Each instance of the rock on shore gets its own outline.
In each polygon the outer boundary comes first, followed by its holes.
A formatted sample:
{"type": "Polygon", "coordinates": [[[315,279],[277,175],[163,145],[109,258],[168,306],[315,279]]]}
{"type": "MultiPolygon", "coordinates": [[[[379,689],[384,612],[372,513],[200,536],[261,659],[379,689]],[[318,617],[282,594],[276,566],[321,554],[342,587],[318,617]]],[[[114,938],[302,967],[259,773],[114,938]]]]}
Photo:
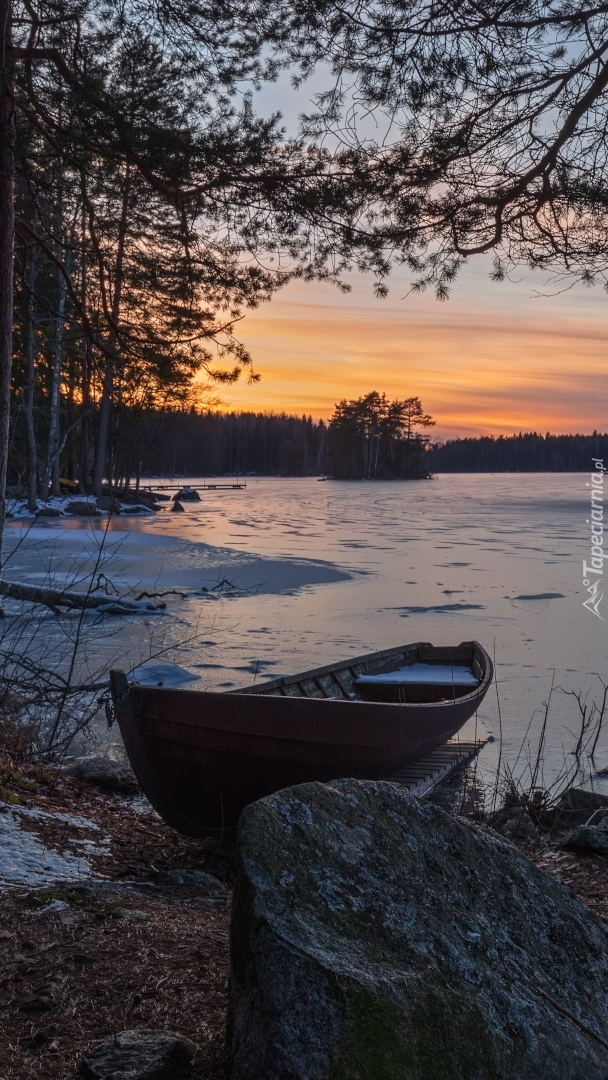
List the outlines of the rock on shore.
{"type": "Polygon", "coordinates": [[[122,1032],[112,1036],[88,1053],[80,1065],[80,1074],[88,1080],[177,1080],[188,1070],[196,1051],[194,1044],[184,1036],[168,1031],[138,1029],[122,1032]]]}
{"type": "Polygon", "coordinates": [[[230,1008],[232,1080],[466,1080],[607,1080],[608,1054],[600,1040],[608,1041],[608,934],[600,921],[562,887],[489,829],[450,816],[389,783],[343,780],[325,784],[313,783],[287,789],[247,807],[240,821],[237,880],[233,908],[230,1008]]]}
{"type": "Polygon", "coordinates": [[[86,783],[91,784],[107,791],[120,792],[126,794],[132,794],[139,791],[139,786],[134,774],[129,765],[118,763],[103,757],[92,756],[78,759],[62,767],[62,771],[86,783]]]}

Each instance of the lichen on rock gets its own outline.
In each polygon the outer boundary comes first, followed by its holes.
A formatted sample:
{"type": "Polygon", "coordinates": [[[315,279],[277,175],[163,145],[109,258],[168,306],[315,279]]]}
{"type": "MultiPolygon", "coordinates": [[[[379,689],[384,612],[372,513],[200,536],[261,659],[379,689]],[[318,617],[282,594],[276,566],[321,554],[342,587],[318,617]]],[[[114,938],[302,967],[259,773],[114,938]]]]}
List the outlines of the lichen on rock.
{"type": "Polygon", "coordinates": [[[608,1040],[608,935],[601,922],[557,883],[491,830],[447,814],[386,782],[342,780],[326,784],[312,783],[286,789],[247,807],[240,820],[237,880],[233,905],[230,1017],[232,1080],[475,1080],[607,1080],[608,1055],[600,1040],[608,1040]]]}

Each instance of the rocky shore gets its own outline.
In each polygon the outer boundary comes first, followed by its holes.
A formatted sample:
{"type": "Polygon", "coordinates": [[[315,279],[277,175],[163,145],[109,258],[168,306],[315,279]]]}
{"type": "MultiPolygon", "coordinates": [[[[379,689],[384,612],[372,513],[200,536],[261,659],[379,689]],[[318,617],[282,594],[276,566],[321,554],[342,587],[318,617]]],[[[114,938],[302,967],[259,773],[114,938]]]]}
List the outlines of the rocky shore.
{"type": "Polygon", "coordinates": [[[464,1045],[472,1074],[488,1080],[499,1066],[506,1077],[605,1078],[608,1055],[597,1038],[608,1040],[603,1006],[608,879],[603,855],[563,846],[590,808],[576,803],[563,826],[552,832],[529,828],[528,819],[510,827],[514,814],[494,823],[508,835],[447,816],[429,804],[412,805],[401,793],[382,795],[382,809],[374,822],[367,792],[353,782],[317,786],[314,800],[297,788],[254,805],[244,816],[240,851],[182,837],[164,825],[133,787],[133,777],[108,761],[96,767],[90,761],[62,771],[34,763],[0,772],[0,830],[10,821],[42,851],[80,864],[72,880],[52,881],[53,871],[34,861],[19,882],[0,860],[0,1076],[6,1080],[73,1080],[77,1075],[104,1076],[102,1043],[118,1032],[178,1032],[193,1048],[193,1063],[182,1062],[186,1074],[196,1080],[324,1076],[323,1053],[345,1044],[340,1076],[372,1076],[369,1055],[391,1080],[410,1075],[395,1056],[404,1043],[399,1001],[405,986],[427,1016],[432,1061],[413,1063],[423,1076],[458,1076],[449,1055],[464,1045]],[[231,1000],[232,1066],[226,1049],[231,891],[238,862],[231,1000]],[[450,990],[452,1005],[431,1041],[428,1017],[440,1015],[432,994],[450,990]],[[290,1001],[289,1024],[273,1010],[272,995],[290,1001]],[[350,1035],[342,1006],[347,999],[359,1018],[350,1035]],[[345,984],[369,991],[367,1002],[344,995],[345,984]],[[259,1055],[283,1046],[280,1068],[259,1055]],[[435,974],[424,996],[418,983],[430,967],[435,974]],[[517,1070],[508,1064],[509,1039],[516,1050],[517,1070]],[[295,954],[309,967],[303,984],[295,954]],[[311,1040],[317,1042],[317,1058],[309,1058],[311,1040]],[[534,1031],[537,1049],[525,1050],[534,1031]]]}

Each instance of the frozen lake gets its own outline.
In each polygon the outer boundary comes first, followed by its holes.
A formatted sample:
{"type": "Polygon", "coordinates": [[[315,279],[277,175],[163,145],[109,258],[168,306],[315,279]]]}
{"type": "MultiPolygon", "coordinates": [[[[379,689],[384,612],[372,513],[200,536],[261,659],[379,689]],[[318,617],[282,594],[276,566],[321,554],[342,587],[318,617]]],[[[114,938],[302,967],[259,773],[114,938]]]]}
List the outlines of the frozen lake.
{"type": "MultiPolygon", "coordinates": [[[[587,474],[445,474],[427,482],[320,482],[315,479],[248,478],[246,491],[204,491],[200,503],[184,503],[186,513],[113,519],[105,543],[101,568],[119,588],[187,591],[187,598],[167,595],[167,615],[141,619],[106,618],[94,631],[98,657],[132,667],[151,654],[181,665],[201,678],[189,686],[226,689],[393,645],[424,639],[442,645],[477,638],[496,659],[502,719],[503,753],[513,762],[523,746],[533,752],[553,677],[556,687],[601,696],[598,675],[608,682],[606,623],[581,606],[586,597],[581,564],[589,555],[587,474]]],[[[81,519],[51,519],[24,532],[19,522],[9,529],[9,548],[19,541],[5,576],[30,581],[85,573],[97,549],[103,521],[86,530],[81,519]]],[[[549,712],[547,770],[553,775],[574,745],[579,719],[574,699],[556,689],[549,712]]],[[[491,690],[480,714],[478,726],[499,739],[496,693],[491,690]]],[[[597,765],[608,764],[608,737],[600,740],[597,765]]],[[[498,741],[483,752],[489,768],[498,751],[498,741]]],[[[196,477],[183,480],[197,487],[196,477]]]]}

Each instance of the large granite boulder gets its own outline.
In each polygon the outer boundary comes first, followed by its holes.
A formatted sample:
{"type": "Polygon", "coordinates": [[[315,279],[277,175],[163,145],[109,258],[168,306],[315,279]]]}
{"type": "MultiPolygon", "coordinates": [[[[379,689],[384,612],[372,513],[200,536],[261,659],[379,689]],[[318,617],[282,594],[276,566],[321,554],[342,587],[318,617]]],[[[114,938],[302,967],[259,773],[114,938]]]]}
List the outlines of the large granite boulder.
{"type": "Polygon", "coordinates": [[[142,505],[147,506],[152,510],[154,507],[155,497],[149,493],[137,491],[124,491],[120,493],[120,500],[122,504],[135,505],[142,505]]]}
{"type": "Polygon", "coordinates": [[[286,789],[247,807],[240,821],[237,877],[233,905],[230,1025],[233,1080],[608,1080],[608,934],[601,922],[557,882],[533,866],[518,850],[487,828],[448,815],[387,782],[341,780],[328,784],[312,783],[286,789]]]}
{"type": "Polygon", "coordinates": [[[120,500],[113,496],[107,495],[103,495],[96,498],[96,505],[99,510],[110,513],[120,513],[122,506],[120,500]]]}
{"type": "Polygon", "coordinates": [[[57,517],[62,516],[61,510],[54,506],[48,506],[44,505],[36,511],[35,517],[57,517]]]}

